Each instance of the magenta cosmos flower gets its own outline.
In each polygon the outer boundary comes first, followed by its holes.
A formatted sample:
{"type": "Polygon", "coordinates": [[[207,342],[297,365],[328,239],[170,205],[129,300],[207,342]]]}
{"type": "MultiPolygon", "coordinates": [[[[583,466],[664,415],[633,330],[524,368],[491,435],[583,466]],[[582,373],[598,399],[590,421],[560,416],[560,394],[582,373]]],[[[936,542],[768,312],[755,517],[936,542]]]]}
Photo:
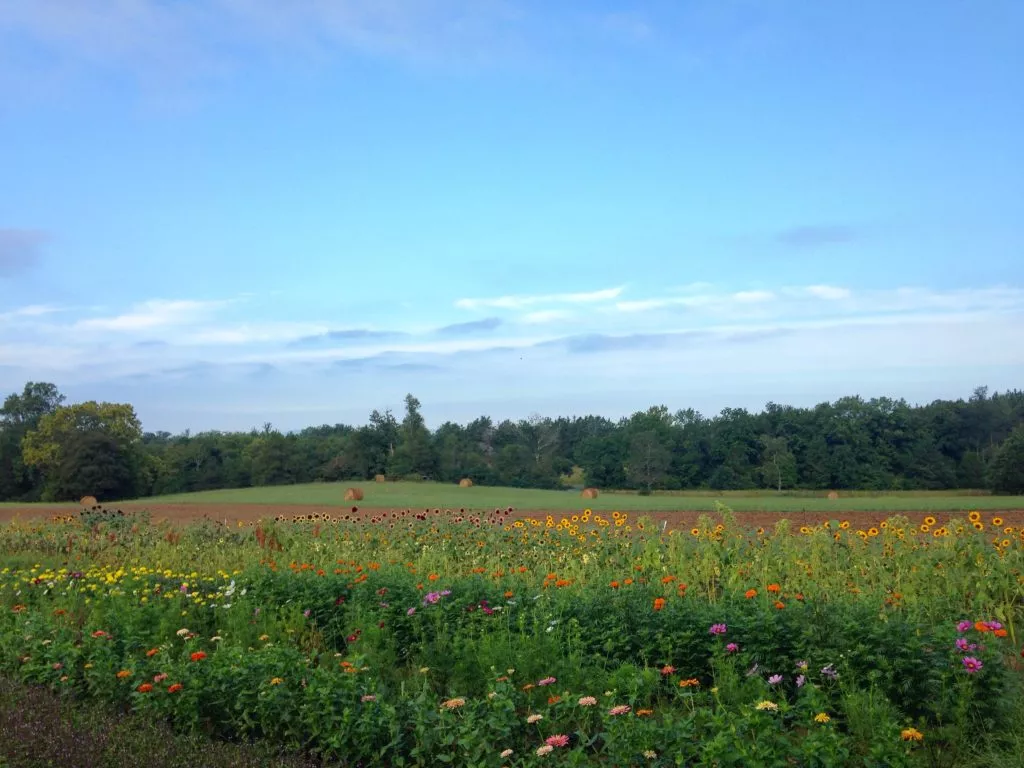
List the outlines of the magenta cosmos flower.
{"type": "Polygon", "coordinates": [[[724,623],[717,623],[710,626],[709,633],[713,635],[722,635],[726,634],[727,630],[727,625],[724,623]]]}
{"type": "Polygon", "coordinates": [[[735,653],[739,651],[739,645],[733,642],[729,642],[725,647],[725,650],[730,653],[735,653]]]}
{"type": "Polygon", "coordinates": [[[983,667],[983,663],[977,658],[968,656],[963,658],[962,661],[964,667],[968,673],[974,673],[978,671],[983,667]]]}
{"type": "Polygon", "coordinates": [[[960,633],[964,633],[970,630],[973,626],[972,622],[966,620],[962,620],[957,625],[957,631],[960,633]]]}

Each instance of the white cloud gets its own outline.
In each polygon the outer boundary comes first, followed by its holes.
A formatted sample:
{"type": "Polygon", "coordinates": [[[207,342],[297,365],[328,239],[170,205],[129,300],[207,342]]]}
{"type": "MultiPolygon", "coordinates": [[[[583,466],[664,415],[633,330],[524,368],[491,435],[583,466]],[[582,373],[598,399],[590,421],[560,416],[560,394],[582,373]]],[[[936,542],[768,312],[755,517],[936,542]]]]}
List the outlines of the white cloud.
{"type": "Polygon", "coordinates": [[[115,316],[87,319],[76,322],[75,328],[81,330],[136,332],[158,328],[191,325],[206,319],[215,311],[229,302],[222,301],[170,300],[154,299],[135,305],[130,312],[115,316]]]}
{"type": "Polygon", "coordinates": [[[463,298],[456,301],[455,306],[462,309],[479,309],[483,308],[506,309],[521,309],[539,304],[577,304],[596,303],[616,299],[622,292],[624,287],[616,287],[588,292],[532,295],[510,295],[488,298],[463,298]]]}
{"type": "Polygon", "coordinates": [[[805,288],[806,293],[817,298],[828,300],[836,300],[847,299],[852,295],[851,291],[845,288],[826,285],[812,285],[805,288]]]}

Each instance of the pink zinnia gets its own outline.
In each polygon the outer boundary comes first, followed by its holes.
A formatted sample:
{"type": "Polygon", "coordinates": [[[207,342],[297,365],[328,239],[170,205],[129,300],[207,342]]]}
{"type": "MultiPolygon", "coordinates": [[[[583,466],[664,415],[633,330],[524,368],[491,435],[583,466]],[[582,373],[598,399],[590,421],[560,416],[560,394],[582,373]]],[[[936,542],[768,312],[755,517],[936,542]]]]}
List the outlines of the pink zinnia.
{"type": "Polygon", "coordinates": [[[592,696],[583,696],[578,701],[578,705],[586,707],[595,706],[597,703],[597,699],[592,696]]]}
{"type": "Polygon", "coordinates": [[[631,707],[628,705],[620,705],[615,707],[614,707],[609,711],[609,715],[614,716],[618,716],[622,715],[627,714],[631,711],[631,707]]]}
{"type": "Polygon", "coordinates": [[[968,656],[963,658],[962,661],[964,667],[968,673],[973,673],[978,671],[983,667],[983,663],[977,658],[968,656]]]}
{"type": "Polygon", "coordinates": [[[557,682],[557,679],[554,677],[548,677],[541,680],[536,684],[539,686],[545,686],[553,684],[557,682]]]}
{"type": "Polygon", "coordinates": [[[669,675],[673,674],[676,670],[676,668],[670,665],[665,665],[660,671],[662,675],[669,675]]]}
{"type": "Polygon", "coordinates": [[[546,744],[552,747],[566,747],[569,743],[569,736],[562,734],[558,734],[548,737],[545,741],[546,744]]]}

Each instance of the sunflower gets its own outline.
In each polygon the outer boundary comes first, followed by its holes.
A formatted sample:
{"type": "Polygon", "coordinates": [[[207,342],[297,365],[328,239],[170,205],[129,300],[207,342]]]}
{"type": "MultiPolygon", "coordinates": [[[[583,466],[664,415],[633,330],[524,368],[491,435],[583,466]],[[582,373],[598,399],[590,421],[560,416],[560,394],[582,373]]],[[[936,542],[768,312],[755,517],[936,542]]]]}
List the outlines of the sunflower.
{"type": "Polygon", "coordinates": [[[879,529],[875,527],[870,527],[872,528],[869,528],[867,533],[869,537],[874,537],[879,535],[879,529]]]}
{"type": "Polygon", "coordinates": [[[1001,527],[1003,524],[1003,519],[997,516],[992,518],[991,524],[996,527],[1001,527]]]}
{"type": "Polygon", "coordinates": [[[847,529],[850,527],[850,523],[848,520],[844,520],[839,523],[841,529],[847,529]]]}
{"type": "Polygon", "coordinates": [[[980,521],[976,521],[972,523],[972,524],[975,529],[979,531],[984,530],[984,525],[980,521]]]}
{"type": "Polygon", "coordinates": [[[968,520],[973,523],[973,522],[977,522],[981,520],[981,516],[980,512],[976,511],[971,511],[968,515],[968,520]]]}
{"type": "Polygon", "coordinates": [[[1010,535],[1014,533],[1015,529],[1011,526],[1008,526],[1003,529],[1004,534],[1010,535]]]}
{"type": "Polygon", "coordinates": [[[699,528],[695,527],[690,530],[690,534],[695,537],[697,537],[701,534],[699,528]]]}
{"type": "Polygon", "coordinates": [[[928,527],[935,525],[937,521],[934,516],[929,515],[924,518],[924,524],[930,526],[928,527]]]}
{"type": "Polygon", "coordinates": [[[922,532],[926,533],[930,531],[930,525],[926,522],[921,524],[919,528],[921,532],[922,532]]]}

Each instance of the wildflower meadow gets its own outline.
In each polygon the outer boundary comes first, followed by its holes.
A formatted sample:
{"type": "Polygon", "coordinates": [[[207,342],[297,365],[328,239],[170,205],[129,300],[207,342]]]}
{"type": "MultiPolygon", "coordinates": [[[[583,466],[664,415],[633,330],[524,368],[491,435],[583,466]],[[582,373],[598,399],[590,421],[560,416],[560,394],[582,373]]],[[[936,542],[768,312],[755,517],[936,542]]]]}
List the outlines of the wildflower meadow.
{"type": "Polygon", "coordinates": [[[511,510],[400,510],[371,517],[358,512],[241,523],[152,523],[144,513],[122,514],[93,510],[44,522],[13,522],[0,529],[0,676],[25,684],[45,686],[74,702],[142,716],[212,740],[255,741],[333,765],[358,766],[680,766],[945,766],[1013,764],[1024,745],[1022,649],[1024,534],[990,513],[918,523],[897,516],[864,531],[852,520],[827,520],[795,530],[783,519],[771,530],[746,528],[723,506],[690,529],[674,530],[619,512],[523,517],[511,510]]]}

